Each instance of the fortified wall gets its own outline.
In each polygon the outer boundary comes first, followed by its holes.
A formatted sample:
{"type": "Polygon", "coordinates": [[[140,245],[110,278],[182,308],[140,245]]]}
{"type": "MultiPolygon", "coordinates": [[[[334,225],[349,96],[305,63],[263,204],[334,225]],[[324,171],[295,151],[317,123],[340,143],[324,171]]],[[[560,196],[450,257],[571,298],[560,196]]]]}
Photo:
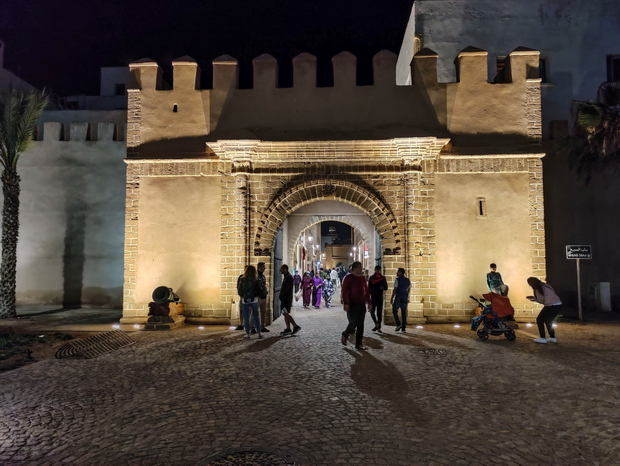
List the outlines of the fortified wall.
{"type": "Polygon", "coordinates": [[[173,61],[173,85],[164,84],[160,67],[149,59],[130,64],[133,84],[128,90],[127,151],[127,195],[125,230],[125,271],[123,324],[145,322],[151,291],[159,285],[171,286],[184,298],[188,322],[232,323],[236,318],[236,279],[246,265],[265,260],[270,283],[274,283],[274,249],[277,233],[288,215],[302,206],[323,199],[355,205],[370,217],[382,242],[381,262],[391,284],[398,267],[405,267],[412,281],[410,322],[462,321],[471,315],[472,303],[467,296],[486,291],[484,278],[490,262],[497,262],[512,290],[519,318],[531,318],[532,304],[518,297],[526,295],[525,278],[545,275],[543,199],[542,194],[539,52],[519,47],[507,56],[504,83],[489,83],[486,52],[469,46],[456,57],[457,83],[440,83],[437,79],[437,54],[424,48],[412,60],[412,86],[397,86],[395,77],[396,55],[383,51],[373,58],[374,85],[356,86],[356,57],[345,52],[333,57],[334,87],[316,87],[316,58],[304,53],[293,60],[293,88],[279,88],[277,60],[266,54],[253,60],[253,89],[238,89],[238,62],[227,55],[213,60],[213,89],[200,89],[198,66],[189,56],[173,61]]]}
{"type": "Polygon", "coordinates": [[[17,294],[18,305],[43,304],[58,307],[120,307],[122,302],[122,256],[125,192],[126,111],[45,111],[42,116],[31,146],[20,158],[18,168],[21,178],[20,238],[18,243],[17,294]]]}

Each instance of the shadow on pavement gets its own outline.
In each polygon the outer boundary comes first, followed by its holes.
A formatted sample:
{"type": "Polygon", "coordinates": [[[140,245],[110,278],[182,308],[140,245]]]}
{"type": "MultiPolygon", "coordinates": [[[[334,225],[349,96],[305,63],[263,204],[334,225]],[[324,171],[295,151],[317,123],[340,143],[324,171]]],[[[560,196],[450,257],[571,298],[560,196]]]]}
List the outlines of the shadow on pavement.
{"type": "Polygon", "coordinates": [[[367,352],[344,348],[354,358],[354,362],[351,366],[351,377],[360,390],[375,399],[382,399],[389,402],[392,414],[414,422],[419,425],[429,424],[430,418],[418,409],[415,402],[416,392],[407,383],[404,377],[393,363],[380,360],[367,352]]]}

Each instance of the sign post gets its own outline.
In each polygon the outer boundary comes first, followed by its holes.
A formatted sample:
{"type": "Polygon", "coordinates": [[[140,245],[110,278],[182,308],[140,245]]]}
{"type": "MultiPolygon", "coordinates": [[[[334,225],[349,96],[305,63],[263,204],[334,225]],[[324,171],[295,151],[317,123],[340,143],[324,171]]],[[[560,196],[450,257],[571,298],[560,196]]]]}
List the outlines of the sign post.
{"type": "Polygon", "coordinates": [[[592,259],[592,253],[590,245],[566,245],[566,259],[575,259],[576,261],[577,278],[578,298],[578,310],[579,320],[583,321],[582,306],[581,294],[580,271],[580,259],[592,259]]]}

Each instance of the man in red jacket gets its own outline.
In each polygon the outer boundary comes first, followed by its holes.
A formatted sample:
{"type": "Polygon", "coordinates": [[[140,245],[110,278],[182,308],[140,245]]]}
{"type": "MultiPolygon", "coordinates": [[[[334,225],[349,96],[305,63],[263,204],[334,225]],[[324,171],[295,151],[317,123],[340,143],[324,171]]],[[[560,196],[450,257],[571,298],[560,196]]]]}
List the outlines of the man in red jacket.
{"type": "Polygon", "coordinates": [[[366,279],[362,274],[362,264],[359,262],[354,262],[351,267],[351,273],[345,277],[342,286],[342,298],[344,306],[344,310],[348,313],[349,323],[346,329],[342,334],[341,339],[342,344],[346,346],[348,337],[355,332],[356,336],[355,348],[359,350],[366,350],[362,343],[366,310],[366,306],[369,301],[369,294],[366,279]]]}

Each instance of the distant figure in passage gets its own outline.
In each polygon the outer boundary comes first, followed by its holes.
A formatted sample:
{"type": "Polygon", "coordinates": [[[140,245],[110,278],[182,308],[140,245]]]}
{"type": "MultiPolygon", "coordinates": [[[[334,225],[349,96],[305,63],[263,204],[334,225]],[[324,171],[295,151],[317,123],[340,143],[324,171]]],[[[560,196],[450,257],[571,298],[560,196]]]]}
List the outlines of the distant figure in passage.
{"type": "Polygon", "coordinates": [[[318,274],[313,277],[313,288],[312,292],[313,304],[316,309],[320,308],[322,297],[322,292],[323,280],[318,274]]]}
{"type": "Polygon", "coordinates": [[[331,300],[334,293],[334,286],[330,277],[329,276],[323,280],[323,288],[322,286],[323,293],[323,297],[325,301],[326,307],[329,308],[331,307],[331,300]]]}
{"type": "Polygon", "coordinates": [[[306,308],[310,305],[312,293],[313,285],[313,279],[309,272],[305,272],[302,281],[303,307],[306,308]]]}
{"type": "Polygon", "coordinates": [[[354,262],[352,266],[351,273],[347,275],[343,281],[342,288],[342,297],[344,309],[347,313],[349,324],[341,336],[341,343],[346,346],[348,337],[355,332],[356,337],[355,344],[356,349],[361,350],[366,350],[367,348],[363,346],[363,337],[365,316],[367,309],[366,307],[369,300],[368,288],[366,279],[362,274],[362,264],[359,262],[354,262]]]}
{"type": "Polygon", "coordinates": [[[295,295],[299,290],[300,284],[301,286],[302,279],[298,272],[296,270],[293,277],[294,287],[294,289],[295,295]]]}
{"type": "Polygon", "coordinates": [[[545,344],[549,342],[553,343],[557,343],[555,336],[555,331],[553,327],[553,321],[561,311],[562,303],[552,287],[545,283],[534,277],[528,277],[527,282],[533,289],[534,295],[525,297],[531,301],[535,301],[544,306],[538,315],[536,320],[540,336],[540,338],[534,339],[534,342],[545,344]],[[549,338],[545,338],[545,325],[549,334],[549,338]]]}
{"type": "Polygon", "coordinates": [[[396,332],[402,329],[402,333],[406,333],[407,317],[407,309],[409,301],[409,295],[411,284],[410,280],[405,275],[405,269],[400,267],[397,271],[397,277],[395,281],[393,291],[391,297],[392,310],[396,323],[396,332]],[[399,308],[401,311],[402,320],[399,319],[398,312],[399,308]]]}
{"type": "Polygon", "coordinates": [[[279,294],[280,304],[280,308],[284,318],[286,326],[285,330],[280,334],[282,335],[298,333],[301,329],[301,327],[297,325],[290,313],[292,309],[293,297],[293,278],[290,273],[287,265],[283,264],[280,268],[280,272],[283,274],[283,278],[279,294]]]}
{"type": "Polygon", "coordinates": [[[338,289],[340,285],[339,274],[338,276],[338,272],[335,268],[331,270],[330,274],[330,278],[334,287],[334,289],[338,289]]]}
{"type": "Polygon", "coordinates": [[[503,281],[500,273],[496,271],[497,267],[495,263],[490,263],[490,272],[486,275],[487,286],[489,290],[494,293],[499,294],[503,296],[507,296],[509,288],[503,281]]]}

